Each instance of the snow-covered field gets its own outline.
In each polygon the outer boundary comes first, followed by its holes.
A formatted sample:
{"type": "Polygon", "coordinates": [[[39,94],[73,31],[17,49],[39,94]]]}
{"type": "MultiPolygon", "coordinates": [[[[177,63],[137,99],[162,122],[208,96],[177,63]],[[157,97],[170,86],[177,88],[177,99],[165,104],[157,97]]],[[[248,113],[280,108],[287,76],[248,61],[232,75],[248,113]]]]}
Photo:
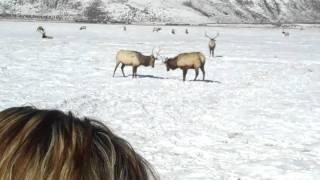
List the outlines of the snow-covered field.
{"type": "MultiPolygon", "coordinates": [[[[280,29],[266,28],[241,28],[189,27],[190,35],[183,34],[185,27],[175,27],[178,35],[170,35],[171,27],[166,27],[159,33],[152,33],[152,26],[128,26],[128,32],[122,32],[122,26],[108,25],[87,25],[87,31],[79,31],[80,24],[73,24],[0,22],[0,109],[23,105],[34,105],[40,108],[58,108],[66,111],[71,110],[81,116],[88,116],[101,120],[126,139],[145,157],[153,164],[163,180],[235,180],[239,178],[246,180],[272,179],[281,180],[320,180],[320,29],[290,30],[290,37],[282,37],[280,29]],[[115,54],[120,49],[131,49],[150,54],[153,47],[161,47],[161,58],[188,51],[201,51],[208,55],[207,40],[204,36],[205,31],[214,34],[220,32],[215,59],[208,58],[206,63],[207,81],[190,81],[182,82],[182,74],[181,70],[167,72],[160,59],[154,69],[142,66],[138,70],[139,78],[122,77],[120,67],[114,79],[112,75],[115,64],[115,54]],[[43,40],[35,30],[39,24],[47,28],[47,34],[54,36],[54,40],[43,40]]],[[[187,79],[191,80],[194,76],[194,71],[189,71],[187,79]]],[[[125,69],[127,75],[131,75],[131,67],[125,69]]]]}

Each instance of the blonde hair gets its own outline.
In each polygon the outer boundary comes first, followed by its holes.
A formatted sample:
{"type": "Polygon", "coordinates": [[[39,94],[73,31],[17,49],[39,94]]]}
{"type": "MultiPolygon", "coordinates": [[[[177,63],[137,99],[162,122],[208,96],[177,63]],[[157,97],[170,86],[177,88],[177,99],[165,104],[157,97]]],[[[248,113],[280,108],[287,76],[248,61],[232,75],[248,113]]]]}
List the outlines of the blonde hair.
{"type": "Polygon", "coordinates": [[[41,110],[31,107],[13,107],[0,112],[0,180],[53,180],[57,179],[62,180],[141,180],[158,179],[158,178],[151,166],[145,159],[135,152],[128,142],[114,134],[105,125],[98,121],[86,118],[80,119],[76,117],[71,113],[66,114],[57,110],[41,110]]]}

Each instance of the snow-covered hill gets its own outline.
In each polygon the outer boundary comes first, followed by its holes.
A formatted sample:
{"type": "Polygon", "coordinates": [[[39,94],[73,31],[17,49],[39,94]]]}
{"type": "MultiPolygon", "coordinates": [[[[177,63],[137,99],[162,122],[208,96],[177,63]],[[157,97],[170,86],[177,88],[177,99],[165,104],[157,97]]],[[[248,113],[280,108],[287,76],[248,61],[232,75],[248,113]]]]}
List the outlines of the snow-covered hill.
{"type": "MultiPolygon", "coordinates": [[[[103,2],[103,8],[107,13],[105,19],[111,21],[141,23],[185,23],[189,24],[210,23],[252,23],[289,22],[312,23],[320,23],[320,0],[98,0],[103,2]]],[[[83,19],[85,10],[89,6],[91,2],[96,0],[5,0],[0,0],[0,14],[13,14],[21,16],[25,15],[50,16],[58,16],[62,19],[74,20],[75,19],[83,19]]]]}
{"type": "MultiPolygon", "coordinates": [[[[171,27],[167,26],[159,33],[152,33],[152,27],[128,25],[125,33],[120,25],[85,24],[88,30],[79,31],[79,24],[26,22],[0,22],[0,110],[14,106],[31,105],[41,108],[56,108],[66,111],[71,110],[80,116],[89,116],[100,120],[131,143],[158,171],[162,180],[249,180],[320,180],[320,55],[319,51],[320,39],[319,29],[307,28],[303,30],[290,30],[290,37],[283,37],[279,28],[242,28],[188,27],[189,35],[184,34],[185,27],[176,27],[176,35],[170,35],[171,27]],[[182,70],[167,71],[161,60],[186,51],[202,51],[206,56],[206,81],[190,81],[182,82],[182,70]],[[151,53],[153,48],[158,46],[162,49],[160,58],[154,67],[138,67],[138,79],[131,79],[132,68],[126,67],[124,71],[129,77],[124,78],[119,67],[114,78],[112,76],[115,65],[115,57],[118,49],[131,49],[139,51],[146,55],[151,53]],[[207,39],[203,35],[204,31],[211,32],[217,31],[222,32],[217,40],[216,58],[208,58],[207,39]],[[40,34],[34,31],[41,24],[54,39],[48,40],[40,38],[40,34]]],[[[194,78],[194,70],[189,70],[187,76],[188,81],[194,78]]]]}

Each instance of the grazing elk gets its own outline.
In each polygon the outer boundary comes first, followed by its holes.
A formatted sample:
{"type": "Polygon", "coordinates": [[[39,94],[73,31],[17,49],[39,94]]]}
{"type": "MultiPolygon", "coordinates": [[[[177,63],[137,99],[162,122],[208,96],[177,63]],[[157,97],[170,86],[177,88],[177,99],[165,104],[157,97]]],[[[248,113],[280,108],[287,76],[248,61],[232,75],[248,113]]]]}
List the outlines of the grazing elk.
{"type": "Polygon", "coordinates": [[[216,39],[219,35],[219,33],[216,33],[218,34],[214,37],[210,37],[207,33],[205,33],[205,37],[209,38],[209,44],[208,42],[209,52],[211,57],[214,57],[214,53],[216,45],[216,39]]]}
{"type": "Polygon", "coordinates": [[[113,77],[114,77],[116,71],[120,63],[122,64],[121,68],[123,76],[124,77],[125,77],[124,68],[126,66],[131,66],[133,67],[132,72],[133,70],[132,78],[138,77],[137,76],[137,68],[141,65],[148,66],[152,66],[153,69],[154,67],[155,61],[160,51],[158,53],[155,57],[154,53],[154,49],[153,48],[152,53],[150,56],[146,56],[139,52],[135,51],[125,50],[119,50],[116,56],[116,65],[114,70],[113,77]]]}
{"type": "Polygon", "coordinates": [[[286,31],[283,29],[282,32],[283,36],[288,37],[290,36],[290,33],[286,31]]]}
{"type": "Polygon", "coordinates": [[[47,36],[45,30],[42,26],[39,26],[37,29],[37,31],[41,33],[42,34],[42,38],[50,39],[54,39],[53,38],[52,36],[47,36]]]}
{"type": "Polygon", "coordinates": [[[153,30],[153,32],[158,32],[162,30],[162,28],[160,27],[154,27],[153,30]]]}
{"type": "Polygon", "coordinates": [[[82,26],[81,25],[80,30],[86,30],[86,26],[82,26]]]}
{"type": "Polygon", "coordinates": [[[164,63],[166,66],[168,72],[170,69],[174,70],[178,68],[182,69],[183,71],[183,81],[185,81],[188,69],[195,69],[195,76],[194,80],[196,80],[198,76],[199,72],[199,68],[201,69],[203,76],[203,80],[205,80],[205,71],[204,67],[205,63],[205,56],[200,52],[192,52],[188,53],[183,53],[176,56],[172,58],[166,58],[166,61],[165,59],[164,63]]]}

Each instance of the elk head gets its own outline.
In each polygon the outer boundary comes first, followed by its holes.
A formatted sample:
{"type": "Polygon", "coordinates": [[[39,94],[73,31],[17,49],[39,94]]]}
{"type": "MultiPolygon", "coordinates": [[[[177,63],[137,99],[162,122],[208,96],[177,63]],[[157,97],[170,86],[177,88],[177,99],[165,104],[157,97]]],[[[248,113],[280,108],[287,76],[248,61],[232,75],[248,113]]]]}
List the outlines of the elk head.
{"type": "Polygon", "coordinates": [[[37,31],[41,33],[41,34],[45,34],[45,29],[41,26],[40,25],[37,29],[37,31]]]}

